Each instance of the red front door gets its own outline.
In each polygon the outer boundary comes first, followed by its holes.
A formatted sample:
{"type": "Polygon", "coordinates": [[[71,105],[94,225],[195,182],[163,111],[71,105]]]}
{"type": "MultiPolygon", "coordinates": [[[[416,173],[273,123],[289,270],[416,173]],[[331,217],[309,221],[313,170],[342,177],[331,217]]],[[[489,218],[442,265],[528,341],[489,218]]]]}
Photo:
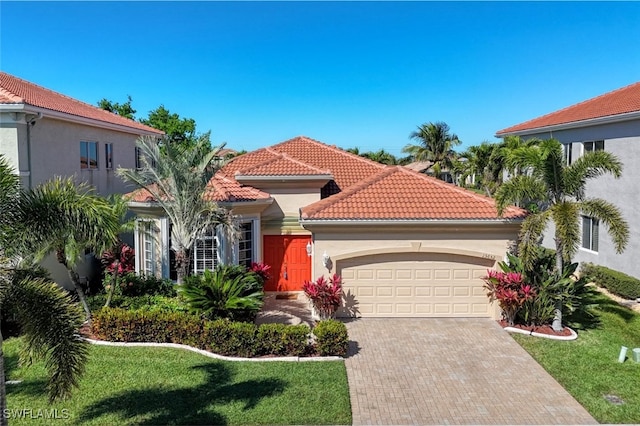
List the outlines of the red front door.
{"type": "Polygon", "coordinates": [[[302,291],[303,281],[311,279],[311,259],[307,254],[307,244],[311,242],[311,236],[300,236],[264,235],[264,263],[271,266],[270,274],[271,278],[265,284],[264,291],[302,291]]]}

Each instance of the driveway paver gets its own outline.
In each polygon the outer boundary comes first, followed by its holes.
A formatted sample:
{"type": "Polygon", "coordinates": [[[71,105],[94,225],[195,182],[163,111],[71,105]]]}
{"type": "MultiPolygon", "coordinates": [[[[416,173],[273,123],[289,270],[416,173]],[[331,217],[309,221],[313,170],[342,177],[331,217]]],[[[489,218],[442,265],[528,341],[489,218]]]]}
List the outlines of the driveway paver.
{"type": "Polygon", "coordinates": [[[349,357],[345,360],[348,376],[354,425],[365,424],[443,424],[598,424],[584,408],[569,394],[523,349],[494,321],[487,319],[385,319],[363,318],[347,322],[351,344],[349,357]]]}

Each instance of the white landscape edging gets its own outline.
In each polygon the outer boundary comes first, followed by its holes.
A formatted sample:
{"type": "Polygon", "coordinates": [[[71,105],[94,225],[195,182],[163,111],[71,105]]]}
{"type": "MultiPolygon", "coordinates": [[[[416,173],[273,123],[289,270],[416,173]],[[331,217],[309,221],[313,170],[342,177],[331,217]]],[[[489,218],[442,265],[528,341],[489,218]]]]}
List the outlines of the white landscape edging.
{"type": "Polygon", "coordinates": [[[570,330],[571,334],[570,336],[566,336],[550,335],[521,329],[513,327],[504,327],[504,330],[508,332],[513,333],[528,335],[554,340],[567,341],[576,340],[578,336],[576,332],[567,326],[566,328],[570,330]]]}
{"type": "Polygon", "coordinates": [[[169,343],[135,342],[114,342],[84,338],[84,340],[92,344],[107,346],[134,347],[160,347],[182,349],[194,352],[210,358],[227,361],[267,362],[273,361],[290,362],[334,361],[344,361],[344,358],[338,356],[314,357],[296,357],[298,356],[282,357],[254,358],[230,357],[217,354],[204,350],[181,344],[169,343]]]}

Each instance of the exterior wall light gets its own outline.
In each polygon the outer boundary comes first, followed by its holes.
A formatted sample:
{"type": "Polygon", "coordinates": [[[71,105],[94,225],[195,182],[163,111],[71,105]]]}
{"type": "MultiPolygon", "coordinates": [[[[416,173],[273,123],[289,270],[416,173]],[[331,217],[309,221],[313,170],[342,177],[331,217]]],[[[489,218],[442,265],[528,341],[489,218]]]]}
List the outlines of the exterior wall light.
{"type": "Polygon", "coordinates": [[[328,255],[326,251],[323,254],[322,258],[322,262],[325,268],[327,268],[330,263],[331,260],[329,255],[328,255]]]}
{"type": "Polygon", "coordinates": [[[312,253],[312,247],[311,242],[308,242],[306,246],[306,252],[309,257],[311,257],[312,253]]]}

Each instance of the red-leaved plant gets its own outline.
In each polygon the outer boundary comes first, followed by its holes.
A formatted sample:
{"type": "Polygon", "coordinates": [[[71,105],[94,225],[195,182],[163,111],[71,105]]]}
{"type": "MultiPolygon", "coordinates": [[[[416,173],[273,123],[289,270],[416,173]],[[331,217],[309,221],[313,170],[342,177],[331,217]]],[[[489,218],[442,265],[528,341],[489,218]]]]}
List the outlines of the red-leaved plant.
{"type": "Polygon", "coordinates": [[[272,267],[262,262],[252,262],[251,266],[249,270],[255,273],[262,279],[263,283],[269,280],[271,276],[270,276],[269,272],[271,268],[272,267]]]}
{"type": "Polygon", "coordinates": [[[503,272],[492,270],[487,270],[487,276],[482,278],[485,282],[484,286],[491,301],[497,300],[503,312],[503,315],[509,326],[513,326],[517,312],[525,302],[532,300],[535,296],[535,291],[530,284],[524,284],[524,278],[521,273],[511,272],[503,272]]]}
{"type": "Polygon", "coordinates": [[[340,305],[342,296],[342,278],[337,274],[335,274],[327,280],[322,276],[315,281],[310,281],[306,280],[303,284],[303,290],[313,305],[321,320],[331,318],[334,316],[337,309],[340,305]]]}
{"type": "Polygon", "coordinates": [[[113,295],[116,287],[119,285],[119,277],[135,269],[135,250],[126,244],[121,242],[120,241],[112,250],[108,250],[103,253],[101,257],[101,261],[106,271],[112,274],[112,281],[108,288],[107,298],[104,306],[109,307],[113,295]]]}

